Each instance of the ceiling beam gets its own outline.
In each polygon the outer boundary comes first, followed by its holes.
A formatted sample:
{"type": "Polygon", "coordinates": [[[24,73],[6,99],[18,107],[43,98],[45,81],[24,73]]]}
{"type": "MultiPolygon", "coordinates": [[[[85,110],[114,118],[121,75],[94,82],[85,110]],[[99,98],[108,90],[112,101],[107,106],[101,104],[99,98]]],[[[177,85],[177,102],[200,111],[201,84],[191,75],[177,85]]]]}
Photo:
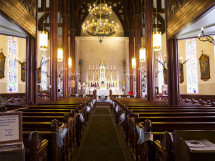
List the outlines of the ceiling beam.
{"type": "MultiPolygon", "coordinates": [[[[165,9],[157,10],[156,12],[156,8],[153,8],[153,12],[152,13],[154,14],[159,13],[157,14],[161,13],[165,13],[165,9]]],[[[141,11],[142,16],[144,13],[144,9],[142,13],[141,11]]]]}
{"type": "MultiPolygon", "coordinates": [[[[156,24],[158,25],[154,24],[153,23],[153,28],[157,28],[155,27],[160,28],[162,28],[162,24],[156,24]]],[[[145,24],[142,24],[141,27],[144,28],[145,28],[145,24]]]]}

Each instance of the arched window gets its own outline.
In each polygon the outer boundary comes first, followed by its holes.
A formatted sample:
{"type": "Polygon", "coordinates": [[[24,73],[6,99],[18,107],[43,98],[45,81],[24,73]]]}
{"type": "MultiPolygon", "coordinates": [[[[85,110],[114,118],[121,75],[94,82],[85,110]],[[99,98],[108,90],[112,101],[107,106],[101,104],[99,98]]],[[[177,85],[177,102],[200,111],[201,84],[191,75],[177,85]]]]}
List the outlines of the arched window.
{"type": "Polygon", "coordinates": [[[17,38],[9,36],[8,39],[8,68],[7,72],[8,72],[7,76],[8,80],[7,89],[9,92],[18,92],[18,71],[16,60],[18,56],[18,43],[17,38]]]}
{"type": "MultiPolygon", "coordinates": [[[[158,81],[159,93],[162,93],[162,87],[164,84],[164,80],[163,69],[163,65],[160,63],[158,63],[158,81]]],[[[162,55],[160,54],[159,53],[158,60],[159,61],[163,63],[162,55]]]]}
{"type": "Polygon", "coordinates": [[[188,60],[187,65],[187,93],[198,93],[198,78],[197,65],[196,48],[196,40],[194,39],[188,39],[190,40],[186,40],[186,59],[188,60]]]}

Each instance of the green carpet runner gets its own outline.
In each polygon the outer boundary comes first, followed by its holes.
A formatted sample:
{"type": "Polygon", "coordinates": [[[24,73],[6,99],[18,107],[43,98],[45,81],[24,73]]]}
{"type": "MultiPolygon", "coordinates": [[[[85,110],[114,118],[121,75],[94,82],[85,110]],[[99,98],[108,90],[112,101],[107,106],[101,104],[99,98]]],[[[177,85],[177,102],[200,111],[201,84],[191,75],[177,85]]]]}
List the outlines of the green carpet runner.
{"type": "Polygon", "coordinates": [[[92,122],[91,123],[87,134],[82,146],[77,160],[80,161],[125,161],[117,136],[111,117],[109,111],[109,107],[103,106],[99,106],[101,107],[96,107],[95,112],[92,118],[92,122]]]}

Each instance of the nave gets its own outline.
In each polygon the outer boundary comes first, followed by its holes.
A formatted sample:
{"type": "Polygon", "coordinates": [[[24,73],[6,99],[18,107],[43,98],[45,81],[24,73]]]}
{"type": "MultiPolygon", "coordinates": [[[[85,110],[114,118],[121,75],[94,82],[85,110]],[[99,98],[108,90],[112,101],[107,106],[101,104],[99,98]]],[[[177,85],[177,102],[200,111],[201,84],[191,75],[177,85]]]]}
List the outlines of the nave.
{"type": "Polygon", "coordinates": [[[110,112],[110,104],[108,103],[97,103],[91,117],[88,125],[81,141],[80,149],[77,150],[77,153],[72,160],[73,161],[111,161],[134,161],[129,150],[128,145],[126,145],[124,138],[120,130],[120,126],[116,125],[114,119],[113,121],[112,115],[110,112]]]}

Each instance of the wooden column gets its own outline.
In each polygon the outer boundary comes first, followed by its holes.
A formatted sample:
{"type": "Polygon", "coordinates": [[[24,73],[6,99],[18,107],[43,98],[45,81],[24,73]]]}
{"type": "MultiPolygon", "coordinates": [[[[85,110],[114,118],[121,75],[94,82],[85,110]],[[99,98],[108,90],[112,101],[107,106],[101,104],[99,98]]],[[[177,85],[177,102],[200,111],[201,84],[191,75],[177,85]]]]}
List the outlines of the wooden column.
{"type": "Polygon", "coordinates": [[[64,98],[68,98],[68,0],[64,0],[63,3],[63,55],[64,53],[63,58],[63,96],[64,98]]]}
{"type": "Polygon", "coordinates": [[[180,84],[179,69],[178,52],[178,40],[176,39],[170,39],[172,40],[167,40],[167,46],[168,70],[168,104],[171,105],[180,105],[180,84]]]}
{"type": "Polygon", "coordinates": [[[26,42],[26,69],[25,73],[26,93],[26,104],[33,105],[31,104],[35,105],[37,102],[37,79],[36,75],[37,71],[37,64],[36,43],[36,39],[32,37],[27,37],[26,42]]]}
{"type": "Polygon", "coordinates": [[[26,86],[25,92],[26,90],[25,98],[26,104],[29,104],[31,100],[31,55],[30,48],[31,48],[30,46],[31,42],[30,44],[30,39],[28,36],[26,39],[26,56],[25,63],[26,61],[25,77],[25,88],[26,86]]]}
{"type": "MultiPolygon", "coordinates": [[[[75,13],[75,0],[71,0],[71,7],[70,5],[71,10],[70,21],[71,25],[69,26],[71,26],[70,31],[70,53],[72,60],[72,66],[71,70],[72,74],[71,72],[72,76],[72,82],[75,82],[76,81],[75,68],[75,64],[76,66],[75,61],[75,41],[76,27],[75,27],[76,25],[75,20],[76,22],[75,13]]],[[[70,94],[75,94],[75,87],[72,87],[72,93],[70,94]]],[[[76,82],[75,85],[76,87],[76,82]]]]}
{"type": "Polygon", "coordinates": [[[154,60],[153,43],[153,17],[152,19],[153,13],[153,1],[149,0],[145,0],[144,7],[145,19],[145,23],[146,45],[146,49],[147,67],[147,100],[150,101],[155,101],[155,82],[154,65],[154,60]]]}
{"type": "Polygon", "coordinates": [[[133,84],[134,80],[133,73],[134,75],[133,71],[132,64],[132,59],[134,56],[134,29],[129,29],[129,63],[130,77],[130,92],[131,90],[134,94],[133,84]]]}
{"type": "Polygon", "coordinates": [[[134,24],[135,28],[135,50],[136,66],[136,97],[138,98],[142,98],[142,82],[140,68],[141,65],[139,59],[139,51],[141,47],[141,37],[142,33],[141,22],[141,1],[139,0],[135,0],[135,20],[134,24]]]}
{"type": "Polygon", "coordinates": [[[132,63],[132,59],[134,56],[134,23],[133,19],[134,13],[132,0],[130,0],[128,1],[129,5],[129,63],[130,79],[130,92],[131,90],[134,94],[134,88],[133,90],[134,82],[133,72],[132,63]]]}
{"type": "Polygon", "coordinates": [[[57,83],[57,58],[58,40],[58,0],[50,0],[50,82],[51,86],[50,95],[50,100],[55,101],[57,100],[57,90],[58,92],[57,83]]]}

